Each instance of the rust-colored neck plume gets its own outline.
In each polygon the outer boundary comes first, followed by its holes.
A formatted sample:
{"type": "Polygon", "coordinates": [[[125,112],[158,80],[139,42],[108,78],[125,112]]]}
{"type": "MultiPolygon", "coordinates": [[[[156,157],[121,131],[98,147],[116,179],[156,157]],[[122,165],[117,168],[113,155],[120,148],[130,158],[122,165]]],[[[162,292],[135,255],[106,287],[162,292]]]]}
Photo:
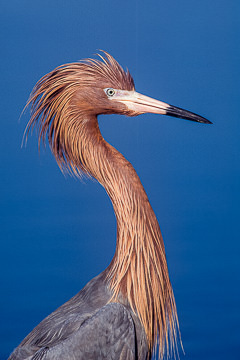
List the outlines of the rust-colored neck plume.
{"type": "MultiPolygon", "coordinates": [[[[138,315],[145,329],[150,351],[159,341],[159,353],[160,357],[175,350],[178,322],[174,296],[169,278],[163,241],[158,223],[147,196],[137,174],[131,164],[114,148],[103,139],[98,126],[97,118],[98,110],[95,114],[88,96],[94,96],[89,86],[93,86],[91,80],[95,70],[98,77],[111,74],[118,79],[120,86],[132,88],[134,85],[129,73],[118,72],[118,64],[107,54],[107,60],[103,63],[99,61],[71,64],[58,68],[40,80],[35,87],[27,104],[32,104],[32,115],[29,125],[29,129],[38,121],[40,134],[39,139],[48,137],[51,148],[61,169],[66,169],[78,175],[83,172],[94,177],[103,185],[112,201],[117,221],[117,242],[115,255],[106,272],[109,285],[113,292],[112,301],[119,301],[122,297],[126,298],[133,311],[138,315]],[[85,96],[81,92],[85,87],[85,96]]],[[[94,100],[97,108],[97,99],[94,100]]]]}

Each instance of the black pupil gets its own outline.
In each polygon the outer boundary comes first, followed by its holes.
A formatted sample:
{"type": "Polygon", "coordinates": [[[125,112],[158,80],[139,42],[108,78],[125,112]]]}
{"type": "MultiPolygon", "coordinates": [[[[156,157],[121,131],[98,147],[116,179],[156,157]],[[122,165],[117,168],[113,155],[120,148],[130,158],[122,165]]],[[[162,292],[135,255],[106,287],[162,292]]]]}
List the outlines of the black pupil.
{"type": "Polygon", "coordinates": [[[109,96],[113,96],[114,94],[114,90],[112,89],[108,89],[108,94],[109,96]]]}

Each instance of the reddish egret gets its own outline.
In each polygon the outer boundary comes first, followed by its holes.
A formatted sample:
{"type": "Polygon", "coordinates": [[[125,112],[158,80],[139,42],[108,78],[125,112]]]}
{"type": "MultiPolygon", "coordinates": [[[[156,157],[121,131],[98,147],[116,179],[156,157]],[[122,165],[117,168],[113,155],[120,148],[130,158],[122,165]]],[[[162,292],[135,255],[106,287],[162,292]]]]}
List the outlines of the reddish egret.
{"type": "Polygon", "coordinates": [[[93,279],[75,296],[43,320],[21,343],[10,356],[10,360],[34,359],[51,360],[108,359],[137,360],[150,359],[157,343],[160,358],[175,352],[176,344],[179,328],[175,301],[169,277],[164,245],[158,222],[140,180],[133,167],[118,151],[104,140],[98,126],[97,115],[114,113],[134,116],[145,113],[163,114],[207,124],[211,123],[201,116],[140,94],[135,91],[134,82],[129,72],[125,72],[115,59],[104,51],[99,60],[90,59],[60,66],[39,80],[33,90],[27,105],[31,104],[31,117],[27,130],[38,124],[39,130],[39,141],[48,139],[50,146],[60,168],[78,176],[84,173],[95,178],[104,187],[112,202],[117,222],[117,233],[116,252],[109,266],[99,275],[93,279]]]}

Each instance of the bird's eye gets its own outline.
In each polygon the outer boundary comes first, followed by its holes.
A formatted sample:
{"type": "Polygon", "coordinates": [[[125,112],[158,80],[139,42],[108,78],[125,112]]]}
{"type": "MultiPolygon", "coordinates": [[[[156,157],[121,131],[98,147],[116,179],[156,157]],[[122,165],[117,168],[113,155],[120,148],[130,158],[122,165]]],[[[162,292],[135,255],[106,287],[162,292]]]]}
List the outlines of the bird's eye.
{"type": "Polygon", "coordinates": [[[107,88],[109,89],[106,89],[106,94],[111,97],[112,96],[115,94],[115,90],[111,88],[107,88]]]}

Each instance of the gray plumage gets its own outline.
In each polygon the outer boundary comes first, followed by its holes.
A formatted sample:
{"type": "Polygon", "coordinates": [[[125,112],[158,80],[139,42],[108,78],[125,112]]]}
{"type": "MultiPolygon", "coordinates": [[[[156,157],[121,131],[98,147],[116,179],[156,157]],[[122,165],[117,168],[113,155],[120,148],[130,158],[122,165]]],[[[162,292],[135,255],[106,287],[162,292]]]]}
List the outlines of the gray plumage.
{"type": "Polygon", "coordinates": [[[144,330],[139,320],[131,310],[127,303],[109,303],[112,294],[104,280],[104,272],[98,276],[90,281],[78,294],[60,307],[46,318],[35,328],[32,331],[11,354],[8,360],[79,360],[83,359],[96,360],[114,360],[118,359],[127,360],[143,360],[147,359],[148,348],[144,330]]]}

